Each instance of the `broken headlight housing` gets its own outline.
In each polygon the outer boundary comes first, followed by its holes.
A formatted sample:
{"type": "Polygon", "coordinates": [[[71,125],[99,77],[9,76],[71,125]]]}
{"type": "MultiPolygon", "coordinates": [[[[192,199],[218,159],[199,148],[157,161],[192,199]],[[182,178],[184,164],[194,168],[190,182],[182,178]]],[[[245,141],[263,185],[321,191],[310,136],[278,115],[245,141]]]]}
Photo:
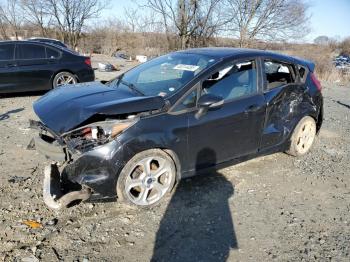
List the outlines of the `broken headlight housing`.
{"type": "Polygon", "coordinates": [[[110,141],[115,138],[131,126],[137,122],[137,119],[130,119],[126,120],[109,120],[105,121],[97,122],[87,125],[81,127],[64,134],[63,137],[69,149],[73,149],[84,152],[89,150],[97,146],[102,145],[110,141]]]}

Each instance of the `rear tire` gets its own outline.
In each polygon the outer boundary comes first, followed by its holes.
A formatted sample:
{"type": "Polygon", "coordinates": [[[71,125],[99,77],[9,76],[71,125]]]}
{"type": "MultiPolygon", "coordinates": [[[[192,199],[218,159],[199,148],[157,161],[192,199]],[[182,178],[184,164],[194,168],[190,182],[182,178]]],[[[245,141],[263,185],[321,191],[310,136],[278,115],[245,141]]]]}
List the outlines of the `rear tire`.
{"type": "Polygon", "coordinates": [[[118,178],[117,185],[117,190],[118,200],[126,204],[146,208],[154,206],[163,200],[172,190],[174,186],[176,178],[176,167],[172,158],[165,151],[158,149],[151,149],[139,153],[129,160],[122,170],[118,178]]]}
{"type": "Polygon", "coordinates": [[[61,72],[56,75],[53,80],[53,85],[52,83],[53,88],[60,87],[58,86],[65,85],[76,84],[77,82],[77,81],[76,77],[72,74],[64,71],[65,72],[61,72]]]}
{"type": "Polygon", "coordinates": [[[316,135],[316,123],[314,119],[313,118],[309,116],[304,116],[299,122],[295,128],[291,137],[290,144],[290,148],[285,152],[293,156],[300,156],[304,155],[309,152],[314,142],[316,135]]]}

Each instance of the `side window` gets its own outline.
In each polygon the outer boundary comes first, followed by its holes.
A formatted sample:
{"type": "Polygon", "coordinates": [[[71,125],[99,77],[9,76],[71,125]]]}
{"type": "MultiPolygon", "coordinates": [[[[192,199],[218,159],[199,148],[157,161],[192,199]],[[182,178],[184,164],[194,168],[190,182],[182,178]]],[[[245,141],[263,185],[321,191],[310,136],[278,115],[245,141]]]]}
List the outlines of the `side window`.
{"type": "Polygon", "coordinates": [[[4,44],[0,45],[0,60],[13,60],[14,58],[14,44],[4,44]]]}
{"type": "Polygon", "coordinates": [[[50,59],[55,59],[59,58],[60,54],[59,52],[53,49],[46,47],[46,57],[50,59]]]}
{"type": "Polygon", "coordinates": [[[197,96],[197,88],[189,94],[175,107],[174,111],[179,111],[195,107],[196,106],[197,96]]]}
{"type": "Polygon", "coordinates": [[[302,66],[299,65],[297,66],[300,78],[300,81],[303,83],[305,83],[307,76],[308,72],[307,68],[306,68],[302,66]]]}
{"type": "Polygon", "coordinates": [[[287,84],[292,83],[295,81],[294,74],[292,66],[281,62],[265,60],[264,63],[267,85],[268,90],[282,86],[287,84]]]}
{"type": "Polygon", "coordinates": [[[207,79],[202,83],[202,94],[207,93],[222,97],[225,100],[235,99],[237,98],[257,93],[257,83],[256,78],[257,74],[256,69],[256,64],[254,60],[251,60],[232,64],[216,72],[207,79]]]}
{"type": "Polygon", "coordinates": [[[46,57],[45,47],[40,45],[30,44],[17,44],[16,49],[16,59],[45,59],[46,57]]]}

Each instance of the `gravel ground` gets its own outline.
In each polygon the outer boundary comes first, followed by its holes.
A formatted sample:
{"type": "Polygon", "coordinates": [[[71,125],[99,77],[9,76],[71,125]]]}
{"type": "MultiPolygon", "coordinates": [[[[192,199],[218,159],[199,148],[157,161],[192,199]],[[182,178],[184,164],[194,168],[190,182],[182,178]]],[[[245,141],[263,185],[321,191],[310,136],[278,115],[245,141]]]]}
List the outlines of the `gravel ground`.
{"type": "MultiPolygon", "coordinates": [[[[28,119],[35,118],[31,105],[39,96],[17,96],[0,98],[0,195],[0,260],[9,261],[172,261],[350,261],[350,255],[350,121],[350,84],[343,86],[324,84],[325,118],[323,127],[311,153],[301,158],[294,158],[282,153],[259,158],[206,175],[185,180],[181,182],[172,196],[155,208],[148,210],[141,210],[125,206],[115,202],[101,203],[84,203],[59,212],[47,209],[42,200],[42,170],[48,161],[34,151],[25,150],[33,132],[28,127],[28,119]],[[39,221],[38,228],[32,228],[23,223],[28,220],[39,221]]],[[[119,73],[97,73],[98,79],[109,79],[119,73]]]]}

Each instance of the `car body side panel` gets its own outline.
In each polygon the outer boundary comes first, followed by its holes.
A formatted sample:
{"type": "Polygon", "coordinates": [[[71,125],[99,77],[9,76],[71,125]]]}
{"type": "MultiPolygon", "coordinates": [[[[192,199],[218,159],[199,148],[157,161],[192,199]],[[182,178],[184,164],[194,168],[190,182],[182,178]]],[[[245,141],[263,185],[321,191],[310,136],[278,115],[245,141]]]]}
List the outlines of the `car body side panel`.
{"type": "Polygon", "coordinates": [[[17,60],[18,66],[18,73],[17,78],[21,79],[20,83],[17,88],[17,91],[23,92],[28,91],[47,90],[51,89],[51,84],[50,80],[56,69],[56,65],[49,63],[48,59],[32,59],[30,60],[17,60]]]}
{"type": "Polygon", "coordinates": [[[52,81],[54,76],[59,72],[67,71],[73,74],[77,77],[78,82],[82,83],[83,82],[90,82],[95,80],[94,70],[84,62],[85,58],[85,57],[74,55],[76,54],[67,53],[63,53],[61,59],[60,57],[59,62],[57,66],[56,71],[51,80],[52,81]]]}
{"type": "Polygon", "coordinates": [[[18,68],[16,60],[14,59],[15,49],[15,44],[13,43],[8,43],[4,42],[6,43],[0,43],[0,49],[3,51],[5,47],[6,49],[5,53],[7,54],[7,57],[2,57],[2,60],[0,60],[0,93],[3,93],[12,92],[16,89],[19,82],[17,76],[18,68]]]}
{"type": "Polygon", "coordinates": [[[267,103],[266,118],[261,143],[261,148],[262,150],[269,147],[279,145],[288,142],[293,130],[296,125],[304,116],[308,115],[317,119],[318,112],[318,108],[313,98],[310,94],[309,89],[306,84],[290,84],[285,86],[279,87],[266,92],[265,97],[267,103]]]}
{"type": "Polygon", "coordinates": [[[13,92],[17,90],[17,86],[19,83],[17,76],[18,70],[15,60],[3,60],[1,61],[0,62],[0,93],[8,93],[13,92]]]}
{"type": "Polygon", "coordinates": [[[247,154],[254,153],[258,150],[265,113],[265,102],[264,98],[260,93],[249,97],[239,99],[223,104],[222,107],[210,110],[203,116],[197,119],[194,112],[190,115],[188,135],[189,135],[189,157],[186,161],[186,171],[195,171],[215,165],[247,154]],[[209,154],[204,152],[212,152],[209,154]]]}
{"type": "Polygon", "coordinates": [[[179,159],[181,164],[186,163],[188,156],[188,136],[187,132],[188,124],[188,118],[187,113],[184,114],[174,115],[166,113],[162,113],[154,117],[147,117],[142,119],[136,124],[127,130],[129,131],[117,138],[125,147],[124,153],[127,160],[135,154],[145,150],[155,148],[168,149],[174,152],[179,159]]]}
{"type": "Polygon", "coordinates": [[[65,167],[62,173],[63,180],[67,183],[67,181],[90,187],[93,191],[94,198],[112,198],[116,196],[116,184],[118,176],[122,168],[126,163],[123,158],[124,156],[123,152],[124,148],[117,140],[114,140],[109,143],[104,145],[83,154],[75,159],[75,161],[65,167]]]}

